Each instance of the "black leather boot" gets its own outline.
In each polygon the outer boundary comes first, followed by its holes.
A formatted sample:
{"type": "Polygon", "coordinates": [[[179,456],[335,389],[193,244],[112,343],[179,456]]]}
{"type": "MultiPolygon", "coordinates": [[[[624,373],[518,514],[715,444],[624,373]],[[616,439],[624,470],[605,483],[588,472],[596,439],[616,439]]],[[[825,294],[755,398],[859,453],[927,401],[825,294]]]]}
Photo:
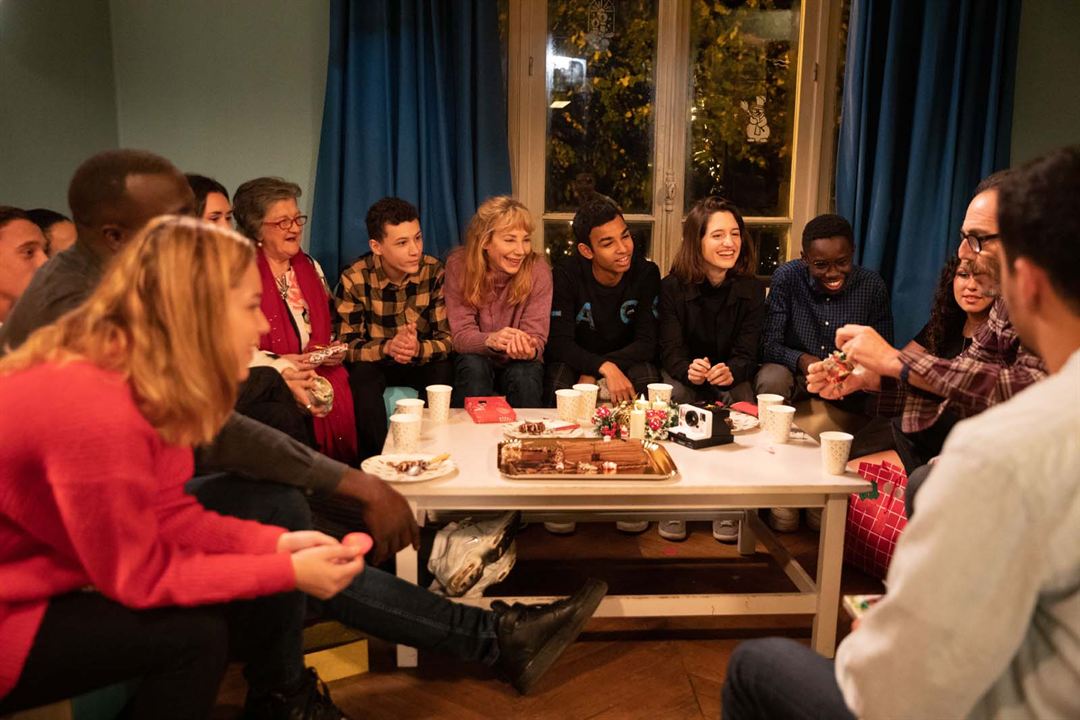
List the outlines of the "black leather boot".
{"type": "Polygon", "coordinates": [[[275,692],[256,698],[249,692],[241,720],[350,720],[333,702],[326,686],[313,669],[307,668],[298,687],[289,692],[275,692]]]}
{"type": "Polygon", "coordinates": [[[541,677],[576,638],[607,592],[607,584],[601,580],[590,579],[573,596],[545,605],[524,605],[517,602],[512,606],[500,601],[493,602],[492,609],[497,614],[497,637],[499,652],[496,668],[521,694],[527,694],[541,677]]]}

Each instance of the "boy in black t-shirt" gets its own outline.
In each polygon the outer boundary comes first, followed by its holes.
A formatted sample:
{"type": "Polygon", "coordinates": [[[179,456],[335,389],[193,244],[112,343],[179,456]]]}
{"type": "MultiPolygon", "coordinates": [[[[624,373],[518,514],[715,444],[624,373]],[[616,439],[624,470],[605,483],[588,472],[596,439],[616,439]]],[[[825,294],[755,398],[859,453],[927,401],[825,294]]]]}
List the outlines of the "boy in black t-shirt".
{"type": "MultiPolygon", "coordinates": [[[[554,405],[554,392],[579,383],[596,383],[601,386],[600,397],[607,396],[614,404],[646,393],[648,383],[661,381],[655,361],[657,350],[657,319],[660,273],[655,263],[634,255],[634,243],[620,209],[607,198],[598,197],[586,202],[576,214],[572,225],[579,253],[553,269],[553,293],[550,329],[546,353],[546,397],[554,405]]],[[[643,533],[649,527],[649,521],[618,521],[615,526],[623,532],[643,533]]],[[[574,532],[575,522],[544,522],[547,531],[562,534],[574,532]]]]}
{"type": "Polygon", "coordinates": [[[575,384],[600,382],[613,402],[632,399],[645,392],[648,383],[661,381],[655,361],[657,347],[656,316],[660,282],[659,270],[654,263],[634,255],[634,243],[620,209],[605,197],[589,201],[578,210],[572,223],[579,254],[553,269],[553,296],[549,339],[546,351],[547,399],[553,403],[555,391],[575,384]]]}

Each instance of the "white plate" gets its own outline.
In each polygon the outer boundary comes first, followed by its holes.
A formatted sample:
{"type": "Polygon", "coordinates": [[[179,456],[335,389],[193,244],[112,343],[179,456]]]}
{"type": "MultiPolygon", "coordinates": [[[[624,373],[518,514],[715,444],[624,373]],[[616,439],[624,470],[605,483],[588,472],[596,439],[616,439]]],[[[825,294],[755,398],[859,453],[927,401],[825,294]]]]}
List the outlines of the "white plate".
{"type": "Polygon", "coordinates": [[[732,434],[745,432],[753,429],[759,426],[760,422],[758,417],[733,410],[728,413],[733,425],[732,430],[732,434]]]}
{"type": "Polygon", "coordinates": [[[504,436],[511,439],[553,438],[570,438],[582,435],[582,429],[578,423],[556,419],[545,418],[531,421],[527,420],[519,420],[503,424],[502,428],[504,436]],[[545,431],[538,435],[521,432],[517,429],[525,422],[544,423],[545,431]]]}
{"type": "Polygon", "coordinates": [[[398,472],[394,465],[399,462],[413,460],[430,460],[437,456],[433,454],[387,454],[370,457],[362,461],[361,469],[388,482],[407,483],[423,482],[448,475],[456,470],[456,465],[452,459],[445,460],[435,467],[424,471],[417,475],[413,476],[398,472]]]}

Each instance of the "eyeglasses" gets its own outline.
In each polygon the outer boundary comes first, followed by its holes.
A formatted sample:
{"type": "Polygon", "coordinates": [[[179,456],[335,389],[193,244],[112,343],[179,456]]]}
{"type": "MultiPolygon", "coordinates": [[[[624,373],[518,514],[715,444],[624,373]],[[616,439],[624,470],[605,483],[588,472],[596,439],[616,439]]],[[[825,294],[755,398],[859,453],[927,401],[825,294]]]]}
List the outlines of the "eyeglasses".
{"type": "Polygon", "coordinates": [[[999,233],[981,235],[974,233],[967,233],[961,230],[960,233],[961,243],[966,242],[975,253],[981,253],[983,248],[984,243],[997,240],[1001,237],[999,233]]]}
{"type": "Polygon", "coordinates": [[[810,261],[807,263],[817,271],[823,273],[832,268],[842,271],[851,265],[853,259],[850,257],[845,257],[832,261],[820,260],[810,261]]]}
{"type": "Polygon", "coordinates": [[[284,218],[278,221],[266,221],[261,224],[266,225],[273,225],[284,231],[288,231],[294,223],[298,227],[303,227],[308,221],[308,215],[299,215],[292,218],[284,218]]]}

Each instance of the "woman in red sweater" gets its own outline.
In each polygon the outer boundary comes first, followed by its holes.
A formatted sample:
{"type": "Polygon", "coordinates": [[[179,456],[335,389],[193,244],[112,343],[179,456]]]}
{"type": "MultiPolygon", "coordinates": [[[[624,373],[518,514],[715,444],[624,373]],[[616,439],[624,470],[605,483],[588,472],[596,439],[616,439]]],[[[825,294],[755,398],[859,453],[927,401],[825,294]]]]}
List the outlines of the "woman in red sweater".
{"type": "Polygon", "coordinates": [[[345,587],[363,568],[362,551],[316,532],[294,532],[206,512],[183,488],[193,470],[192,446],[210,440],[224,423],[266,323],[260,309],[261,285],[250,241],[192,218],[157,218],[118,255],[99,287],[83,306],[33,335],[19,350],[0,361],[0,657],[0,714],[60,699],[123,680],[140,679],[128,711],[135,718],[193,718],[208,715],[230,650],[252,657],[271,655],[281,661],[249,678],[249,717],[275,717],[302,692],[306,702],[334,708],[313,678],[303,676],[297,616],[302,617],[302,591],[325,599],[345,587]],[[273,595],[250,603],[231,602],[273,595]]]}

